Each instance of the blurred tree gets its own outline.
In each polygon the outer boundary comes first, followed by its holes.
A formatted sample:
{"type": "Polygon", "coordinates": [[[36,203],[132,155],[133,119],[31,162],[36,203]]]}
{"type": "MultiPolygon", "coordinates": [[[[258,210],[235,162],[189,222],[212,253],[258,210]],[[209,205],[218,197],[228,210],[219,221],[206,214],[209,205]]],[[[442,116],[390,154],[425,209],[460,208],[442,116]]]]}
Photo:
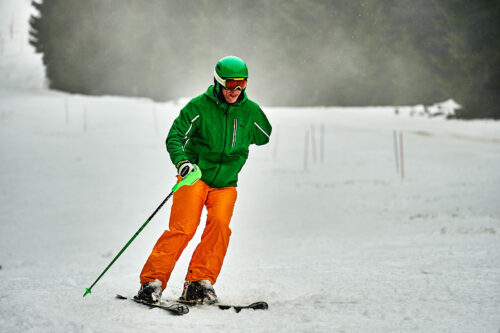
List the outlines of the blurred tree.
{"type": "Polygon", "coordinates": [[[458,101],[465,106],[460,115],[465,118],[472,118],[483,117],[500,119],[500,0],[469,1],[461,0],[451,1],[433,1],[438,16],[434,20],[434,29],[440,32],[441,37],[439,41],[442,45],[429,52],[431,62],[439,71],[439,82],[443,90],[450,96],[455,96],[458,101]]]}
{"type": "Polygon", "coordinates": [[[334,0],[272,0],[234,1],[210,0],[191,1],[173,0],[86,0],[48,0],[32,4],[40,13],[31,18],[31,44],[42,53],[50,88],[87,94],[111,94],[148,97],[158,100],[168,100],[198,94],[213,80],[212,66],[220,57],[231,54],[245,58],[250,68],[249,92],[265,105],[377,105],[430,103],[452,97],[465,106],[464,117],[484,116],[498,117],[499,50],[497,46],[499,37],[498,0],[471,2],[463,0],[420,2],[409,0],[362,1],[334,0]]]}

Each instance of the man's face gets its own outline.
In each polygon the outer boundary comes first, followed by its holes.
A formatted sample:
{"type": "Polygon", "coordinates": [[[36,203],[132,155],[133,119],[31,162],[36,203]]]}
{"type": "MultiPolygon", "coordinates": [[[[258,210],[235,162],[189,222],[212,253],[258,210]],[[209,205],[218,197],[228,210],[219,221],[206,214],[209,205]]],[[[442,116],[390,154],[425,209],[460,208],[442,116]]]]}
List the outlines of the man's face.
{"type": "Polygon", "coordinates": [[[227,103],[230,104],[235,103],[240,95],[242,91],[238,89],[232,90],[224,88],[222,88],[222,93],[227,103]]]}

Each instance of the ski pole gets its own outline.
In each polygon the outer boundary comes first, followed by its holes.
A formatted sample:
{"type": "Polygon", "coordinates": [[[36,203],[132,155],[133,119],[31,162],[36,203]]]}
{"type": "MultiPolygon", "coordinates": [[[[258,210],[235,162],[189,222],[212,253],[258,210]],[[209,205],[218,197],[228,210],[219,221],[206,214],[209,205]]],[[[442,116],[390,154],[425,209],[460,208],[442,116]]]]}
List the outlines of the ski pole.
{"type": "Polygon", "coordinates": [[[156,209],[146,221],[138,230],[135,234],[126,244],[110,263],[99,276],[89,288],[86,288],[83,297],[91,293],[91,290],[95,285],[102,277],[121,255],[128,247],[140,233],[152,219],[156,214],[168,200],[178,189],[185,185],[192,185],[201,178],[201,171],[198,166],[194,165],[195,170],[189,174],[183,179],[175,185],[170,193],[156,209]]]}

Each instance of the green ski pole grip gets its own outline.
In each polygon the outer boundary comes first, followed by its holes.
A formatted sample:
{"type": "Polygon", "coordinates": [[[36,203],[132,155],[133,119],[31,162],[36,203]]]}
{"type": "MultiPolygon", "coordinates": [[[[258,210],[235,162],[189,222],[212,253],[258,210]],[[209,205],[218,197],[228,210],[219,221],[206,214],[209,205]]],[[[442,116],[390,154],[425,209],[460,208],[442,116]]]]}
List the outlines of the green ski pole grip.
{"type": "Polygon", "coordinates": [[[180,188],[185,185],[189,186],[194,184],[200,179],[201,179],[202,174],[200,168],[196,165],[194,163],[193,167],[194,165],[195,170],[190,173],[172,188],[172,192],[175,192],[180,188]]]}

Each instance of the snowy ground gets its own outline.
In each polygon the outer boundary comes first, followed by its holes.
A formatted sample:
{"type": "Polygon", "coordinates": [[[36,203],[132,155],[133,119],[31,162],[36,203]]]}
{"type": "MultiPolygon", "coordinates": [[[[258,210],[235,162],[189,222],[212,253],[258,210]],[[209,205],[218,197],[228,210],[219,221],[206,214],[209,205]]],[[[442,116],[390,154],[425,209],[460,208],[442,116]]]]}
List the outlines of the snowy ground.
{"type": "MultiPolygon", "coordinates": [[[[175,171],[164,148],[164,138],[182,103],[155,104],[145,99],[76,96],[43,90],[43,66],[26,42],[30,0],[3,0],[0,4],[0,320],[0,332],[229,332],[500,332],[500,122],[488,121],[465,122],[411,117],[404,107],[396,117],[392,108],[264,108],[274,126],[272,141],[266,147],[254,147],[240,178],[237,206],[231,226],[233,233],[228,254],[216,288],[221,301],[240,303],[266,299],[270,311],[225,312],[212,308],[198,308],[181,317],[114,299],[116,292],[134,296],[139,286],[138,275],[153,245],[167,225],[171,202],[166,205],[85,299],[83,293],[173,187],[175,171]],[[396,173],[392,131],[404,134],[405,179],[396,173]],[[304,158],[307,131],[309,144],[307,164],[304,158]],[[321,143],[321,127],[325,133],[324,147],[321,143]]],[[[179,297],[190,256],[200,237],[199,232],[179,261],[164,296],[170,298],[179,297]]]]}
{"type": "MultiPolygon", "coordinates": [[[[133,296],[139,287],[138,274],[153,245],[168,222],[169,202],[84,300],[82,294],[161,201],[174,183],[175,171],[164,148],[164,137],[180,106],[174,103],[156,104],[146,100],[108,97],[98,98],[43,92],[0,90],[0,190],[0,330],[4,332],[56,332],[193,331],[240,331],[389,332],[393,331],[448,332],[500,332],[500,123],[491,121],[462,122],[395,116],[391,108],[344,109],[340,108],[265,108],[274,127],[273,141],[266,147],[254,147],[240,178],[238,203],[232,223],[233,234],[228,255],[216,288],[221,300],[229,302],[269,301],[271,310],[239,313],[200,308],[180,318],[113,299],[116,292],[133,296]],[[403,132],[405,163],[405,180],[396,175],[393,145],[393,129],[403,132]],[[316,164],[309,146],[308,171],[304,171],[305,132],[315,126],[316,164]],[[324,162],[320,162],[320,124],[325,128],[324,162]]],[[[198,234],[180,259],[164,296],[179,297],[188,261],[200,234],[198,234]]]]}

